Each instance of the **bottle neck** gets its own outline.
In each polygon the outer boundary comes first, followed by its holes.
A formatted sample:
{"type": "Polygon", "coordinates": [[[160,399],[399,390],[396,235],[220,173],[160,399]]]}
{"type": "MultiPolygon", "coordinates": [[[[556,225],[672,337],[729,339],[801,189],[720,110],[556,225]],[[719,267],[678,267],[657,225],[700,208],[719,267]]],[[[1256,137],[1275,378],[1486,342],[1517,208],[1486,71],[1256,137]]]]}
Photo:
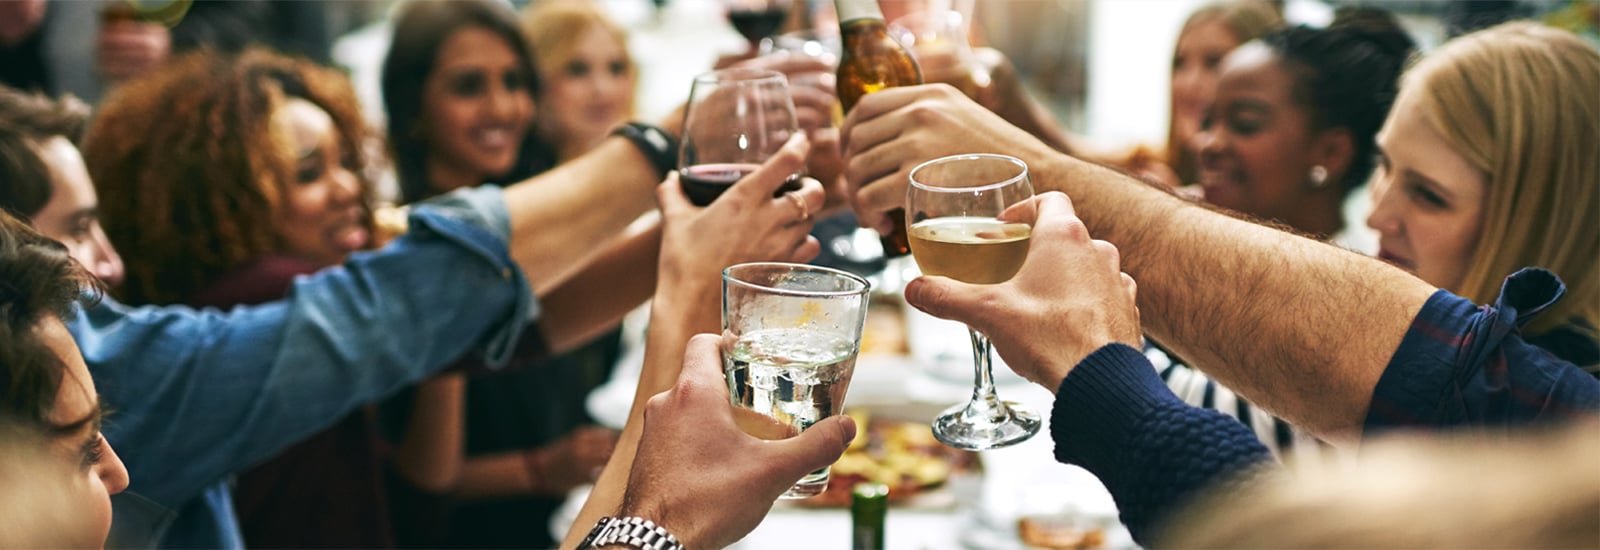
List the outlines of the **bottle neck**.
{"type": "Polygon", "coordinates": [[[841,27],[857,19],[869,19],[881,22],[885,19],[876,0],[835,0],[836,11],[841,27]]]}

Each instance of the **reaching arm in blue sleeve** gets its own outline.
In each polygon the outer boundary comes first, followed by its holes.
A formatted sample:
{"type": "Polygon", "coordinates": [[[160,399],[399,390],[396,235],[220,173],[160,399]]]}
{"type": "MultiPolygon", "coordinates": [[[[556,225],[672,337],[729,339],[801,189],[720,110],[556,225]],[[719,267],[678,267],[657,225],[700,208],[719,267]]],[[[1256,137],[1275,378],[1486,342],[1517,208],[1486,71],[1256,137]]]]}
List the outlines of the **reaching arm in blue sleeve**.
{"type": "Polygon", "coordinates": [[[1051,431],[1057,460],[1086,468],[1103,482],[1117,503],[1123,522],[1139,544],[1149,546],[1163,521],[1203,490],[1244,476],[1260,466],[1274,464],[1271,453],[1246,426],[1223,414],[1184,404],[1165,386],[1145,356],[1127,345],[1110,344],[1089,355],[1072,370],[1059,387],[1051,418],[1051,431]]]}
{"type": "Polygon", "coordinates": [[[129,308],[109,302],[79,313],[70,325],[107,406],[112,410],[103,431],[129,467],[132,483],[128,493],[169,508],[331,423],[358,406],[380,398],[439,369],[468,351],[478,350],[493,364],[513,352],[520,329],[536,310],[530,289],[507,251],[508,223],[497,190],[475,190],[454,194],[439,203],[417,208],[410,217],[410,231],[382,250],[353,256],[346,264],[298,280],[287,300],[225,312],[179,308],[129,308]]]}

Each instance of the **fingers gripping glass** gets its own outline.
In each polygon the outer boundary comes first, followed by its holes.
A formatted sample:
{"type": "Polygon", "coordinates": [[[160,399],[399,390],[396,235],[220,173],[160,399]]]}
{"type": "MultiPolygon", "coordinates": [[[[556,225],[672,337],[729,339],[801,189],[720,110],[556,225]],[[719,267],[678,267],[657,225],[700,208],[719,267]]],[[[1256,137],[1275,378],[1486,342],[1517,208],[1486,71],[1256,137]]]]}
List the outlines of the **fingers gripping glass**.
{"type": "MultiPolygon", "coordinates": [[[[740,179],[754,171],[782,148],[792,135],[799,132],[795,109],[786,76],[774,71],[749,69],[729,69],[702,74],[695,78],[685,113],[679,159],[680,183],[686,195],[697,206],[707,206],[740,179]]],[[[778,193],[800,189],[797,172],[778,193]]]]}
{"type": "MultiPolygon", "coordinates": [[[[1034,196],[1025,162],[1005,155],[958,155],[930,161],[912,169],[907,201],[909,233],[913,258],[924,273],[976,284],[992,284],[1007,281],[1018,271],[1027,255],[1031,227],[1024,223],[1001,222],[999,218],[1007,209],[1034,196]]],[[[1008,446],[1032,437],[1042,426],[1037,413],[998,399],[993,381],[990,343],[985,335],[969,327],[975,362],[975,384],[970,402],[946,410],[933,424],[933,434],[942,442],[952,447],[974,450],[1008,446]]]]}

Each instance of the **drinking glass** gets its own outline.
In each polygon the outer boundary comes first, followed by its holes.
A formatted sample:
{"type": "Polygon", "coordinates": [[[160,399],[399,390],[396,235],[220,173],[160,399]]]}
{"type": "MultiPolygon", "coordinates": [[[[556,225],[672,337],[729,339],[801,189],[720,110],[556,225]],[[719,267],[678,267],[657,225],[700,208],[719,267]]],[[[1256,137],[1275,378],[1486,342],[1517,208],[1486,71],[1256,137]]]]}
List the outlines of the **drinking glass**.
{"type": "Polygon", "coordinates": [[[749,43],[751,52],[759,52],[764,41],[768,40],[782,28],[792,4],[792,0],[724,0],[727,11],[727,18],[737,32],[749,43]]]}
{"type": "MultiPolygon", "coordinates": [[[[707,206],[735,182],[752,172],[782,148],[791,135],[799,131],[793,102],[786,77],[776,71],[753,69],[727,69],[703,74],[695,77],[685,112],[679,162],[681,187],[696,206],[707,206]]],[[[797,173],[780,189],[780,193],[799,189],[797,173]]]]}
{"type": "MultiPolygon", "coordinates": [[[[750,263],[731,266],[723,271],[722,353],[729,394],[744,431],[768,440],[790,437],[828,417],[841,412],[858,353],[867,309],[869,284],[861,277],[834,269],[789,263],[750,263]]],[[[828,485],[829,468],[825,467],[805,476],[781,498],[806,498],[822,493],[828,485]]]]}
{"type": "MultiPolygon", "coordinates": [[[[972,154],[946,157],[922,163],[911,171],[907,202],[909,234],[913,258],[925,274],[943,276],[967,283],[992,284],[1007,281],[1018,271],[1027,255],[1031,227],[1025,223],[1000,221],[999,217],[1005,210],[1034,196],[1025,162],[1006,155],[972,154]]],[[[933,433],[940,441],[952,447],[971,450],[1005,447],[1025,440],[1037,433],[1041,425],[1038,413],[998,399],[993,380],[990,343],[985,335],[968,327],[975,361],[975,385],[970,401],[947,410],[934,420],[933,433]]]]}
{"type": "Polygon", "coordinates": [[[950,83],[969,97],[976,98],[979,91],[991,84],[992,76],[985,65],[978,62],[969,41],[970,17],[958,10],[914,12],[898,18],[889,24],[889,34],[910,50],[923,68],[925,78],[934,73],[944,73],[943,67],[952,66],[962,71],[950,83]]]}

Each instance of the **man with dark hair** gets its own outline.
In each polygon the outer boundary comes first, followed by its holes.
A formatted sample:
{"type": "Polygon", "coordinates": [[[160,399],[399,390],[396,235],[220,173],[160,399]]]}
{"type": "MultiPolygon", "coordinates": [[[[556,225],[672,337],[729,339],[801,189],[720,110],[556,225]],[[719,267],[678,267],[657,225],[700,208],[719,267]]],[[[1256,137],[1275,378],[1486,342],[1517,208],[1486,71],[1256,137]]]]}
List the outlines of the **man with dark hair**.
{"type": "Polygon", "coordinates": [[[97,196],[76,145],[85,128],[89,113],[88,107],[70,96],[60,99],[24,93],[0,85],[0,174],[6,175],[5,184],[0,186],[0,207],[31,222],[40,233],[63,244],[94,275],[107,285],[116,286],[124,276],[121,260],[104,233],[99,221],[97,196]]]}

